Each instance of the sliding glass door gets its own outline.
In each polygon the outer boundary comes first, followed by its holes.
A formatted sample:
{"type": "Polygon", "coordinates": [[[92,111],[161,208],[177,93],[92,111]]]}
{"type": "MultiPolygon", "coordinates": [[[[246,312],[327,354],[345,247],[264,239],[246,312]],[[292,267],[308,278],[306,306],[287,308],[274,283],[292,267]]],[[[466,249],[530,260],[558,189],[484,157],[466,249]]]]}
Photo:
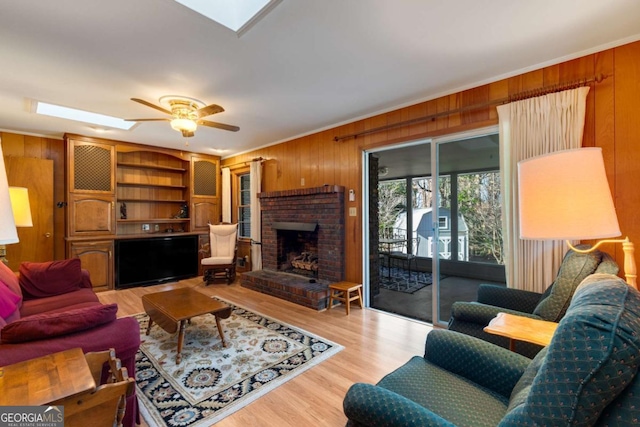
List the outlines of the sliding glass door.
{"type": "Polygon", "coordinates": [[[369,251],[364,275],[370,280],[368,299],[371,307],[434,324],[446,325],[454,301],[475,301],[478,284],[483,283],[505,284],[502,251],[498,140],[497,134],[485,131],[473,134],[459,135],[428,141],[423,141],[392,149],[377,151],[375,155],[376,172],[368,176],[369,193],[374,194],[375,206],[369,206],[368,213],[376,219],[365,223],[375,224],[376,230],[365,230],[369,251]]]}

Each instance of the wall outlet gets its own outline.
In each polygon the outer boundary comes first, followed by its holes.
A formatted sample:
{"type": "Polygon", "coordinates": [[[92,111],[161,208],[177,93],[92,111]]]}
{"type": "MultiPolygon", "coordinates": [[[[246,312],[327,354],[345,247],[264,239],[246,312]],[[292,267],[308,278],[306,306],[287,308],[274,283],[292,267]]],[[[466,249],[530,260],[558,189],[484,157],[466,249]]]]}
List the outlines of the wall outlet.
{"type": "Polygon", "coordinates": [[[349,216],[357,216],[357,208],[355,207],[350,207],[349,210],[349,216]]]}
{"type": "Polygon", "coordinates": [[[146,232],[150,231],[150,225],[148,224],[142,224],[142,231],[148,231],[146,232]]]}
{"type": "Polygon", "coordinates": [[[155,224],[154,226],[154,230],[155,232],[159,232],[160,231],[160,227],[159,224],[155,224]]]}
{"type": "Polygon", "coordinates": [[[301,186],[304,186],[305,184],[305,178],[301,178],[301,186]]]}

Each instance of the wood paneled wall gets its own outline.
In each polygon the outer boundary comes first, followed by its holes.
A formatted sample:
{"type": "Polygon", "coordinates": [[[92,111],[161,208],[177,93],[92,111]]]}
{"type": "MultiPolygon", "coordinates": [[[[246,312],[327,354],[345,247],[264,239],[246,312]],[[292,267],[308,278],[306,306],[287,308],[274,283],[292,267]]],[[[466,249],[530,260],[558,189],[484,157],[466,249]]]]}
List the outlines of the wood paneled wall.
{"type": "MultiPolygon", "coordinates": [[[[363,150],[494,125],[498,122],[496,107],[490,107],[480,110],[443,116],[433,120],[338,142],[333,141],[335,137],[480,103],[500,99],[512,94],[580,79],[587,79],[601,73],[610,77],[591,88],[587,100],[587,110],[583,146],[602,146],[608,176],[622,232],[638,245],[640,244],[640,217],[636,212],[640,207],[640,148],[640,41],[587,56],[397,110],[223,160],[222,166],[248,161],[259,156],[269,160],[264,163],[263,191],[275,191],[320,186],[324,184],[339,185],[356,191],[356,202],[345,202],[347,268],[346,280],[360,282],[362,278],[362,154],[363,150]],[[347,216],[350,207],[357,207],[357,217],[347,216]]],[[[611,245],[604,248],[621,264],[623,259],[621,245],[611,245]]]]}
{"type": "Polygon", "coordinates": [[[0,138],[4,156],[35,158],[53,160],[54,170],[54,204],[51,208],[53,212],[54,224],[54,259],[65,259],[64,223],[65,219],[65,209],[56,207],[56,202],[64,202],[65,198],[64,181],[64,140],[24,135],[6,132],[0,132],[0,138]]]}

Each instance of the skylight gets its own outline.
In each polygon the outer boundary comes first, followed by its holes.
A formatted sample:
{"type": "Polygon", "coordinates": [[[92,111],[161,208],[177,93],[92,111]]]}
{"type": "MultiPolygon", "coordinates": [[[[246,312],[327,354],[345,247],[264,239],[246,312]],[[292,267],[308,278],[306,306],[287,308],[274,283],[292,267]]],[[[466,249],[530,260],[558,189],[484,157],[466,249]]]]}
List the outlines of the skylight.
{"type": "Polygon", "coordinates": [[[122,119],[101,114],[89,112],[72,108],[36,101],[36,105],[35,112],[38,114],[82,122],[100,126],[128,130],[136,124],[136,122],[126,121],[122,119]]]}
{"type": "Polygon", "coordinates": [[[240,36],[278,4],[282,0],[175,0],[175,1],[216,22],[234,31],[240,36]]]}

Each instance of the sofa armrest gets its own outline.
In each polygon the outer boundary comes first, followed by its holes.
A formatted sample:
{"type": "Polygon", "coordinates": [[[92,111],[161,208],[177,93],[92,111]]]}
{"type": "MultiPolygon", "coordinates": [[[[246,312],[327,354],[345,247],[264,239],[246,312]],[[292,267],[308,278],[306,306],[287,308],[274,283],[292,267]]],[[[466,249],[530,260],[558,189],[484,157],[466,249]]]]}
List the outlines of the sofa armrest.
{"type": "Polygon", "coordinates": [[[540,319],[540,317],[532,314],[476,302],[465,302],[459,301],[452,304],[450,324],[455,321],[459,321],[481,325],[483,327],[487,325],[498,313],[503,312],[525,317],[536,319],[540,319]]]}
{"type": "Polygon", "coordinates": [[[369,384],[357,383],[350,387],[343,402],[344,413],[354,424],[365,426],[394,426],[417,427],[455,427],[454,425],[441,417],[407,398],[385,388],[369,384]]]}
{"type": "Polygon", "coordinates": [[[527,313],[533,313],[543,294],[518,289],[508,288],[502,286],[481,284],[478,289],[477,302],[484,304],[491,305],[527,313]]]}
{"type": "Polygon", "coordinates": [[[448,330],[435,330],[428,333],[425,349],[425,359],[434,364],[448,371],[461,376],[479,385],[499,393],[508,399],[515,385],[531,362],[529,358],[474,337],[448,330]]]}

